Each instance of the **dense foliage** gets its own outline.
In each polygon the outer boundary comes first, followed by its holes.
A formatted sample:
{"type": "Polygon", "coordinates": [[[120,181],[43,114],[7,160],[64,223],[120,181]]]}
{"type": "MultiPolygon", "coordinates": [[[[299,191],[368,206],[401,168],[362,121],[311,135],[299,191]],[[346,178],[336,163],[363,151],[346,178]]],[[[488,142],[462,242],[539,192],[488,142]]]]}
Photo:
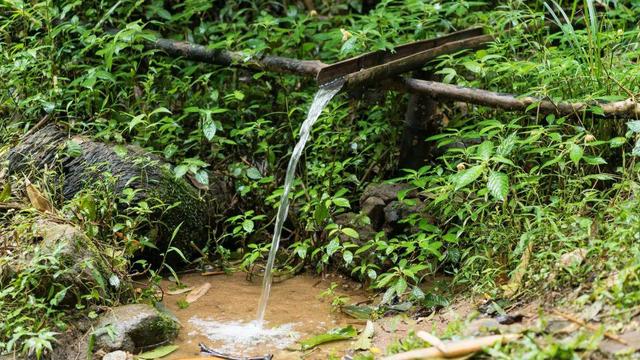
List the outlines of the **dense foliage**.
{"type": "MultiPolygon", "coordinates": [[[[191,178],[203,185],[229,184],[233,199],[200,259],[190,259],[197,264],[215,263],[249,269],[265,256],[284,171],[296,134],[316,87],[314,81],[289,75],[221,67],[169,57],[144,45],[157,37],[191,41],[211,48],[243,51],[247,59],[264,53],[332,63],[367,51],[378,50],[478,25],[497,38],[488,48],[444,56],[424,66],[444,82],[554,100],[613,101],[634,97],[640,91],[638,2],[417,1],[317,1],[313,11],[298,2],[254,1],[31,1],[9,0],[0,2],[0,151],[12,147],[27,130],[46,116],[67,127],[71,134],[81,133],[116,145],[135,144],[173,164],[174,176],[191,178]]],[[[360,94],[342,93],[330,103],[313,132],[299,169],[281,260],[283,270],[302,265],[320,271],[339,268],[384,293],[386,303],[406,299],[419,303],[434,298],[418,287],[424,278],[444,272],[454,275],[454,285],[497,296],[507,290],[526,295],[530,289],[567,287],[587,278],[597,279],[592,296],[616,306],[638,306],[640,283],[634,273],[638,266],[636,138],[640,127],[633,119],[602,119],[596,111],[564,118],[542,114],[525,115],[457,104],[440,104],[449,121],[446,130],[430,139],[443,153],[421,169],[396,168],[407,94],[365,88],[360,94]],[[415,189],[429,216],[414,214],[405,219],[407,232],[363,238],[352,228],[334,221],[338,215],[357,209],[359,195],[369,183],[390,180],[410,184],[411,189],[398,193],[399,201],[415,206],[408,194],[415,189]],[[563,254],[587,247],[589,261],[561,272],[556,264],[563,254]],[[614,287],[603,286],[610,271],[621,271],[614,287]],[[525,256],[528,276],[518,274],[525,256]]],[[[48,346],[52,333],[65,327],[57,306],[54,288],[45,300],[17,297],[29,281],[0,290],[0,317],[6,309],[21,309],[25,317],[0,324],[0,351],[41,351],[48,346]]],[[[67,219],[80,223],[96,241],[129,249],[139,227],[146,210],[140,207],[134,216],[121,216],[106,190],[96,189],[95,204],[87,205],[85,192],[66,207],[67,219]],[[82,212],[94,212],[89,222],[82,212]]],[[[77,308],[120,300],[84,297],[77,308]]],[[[45,269],[37,265],[23,276],[33,280],[45,269]]],[[[37,257],[32,261],[51,265],[47,271],[65,271],[37,257]]],[[[12,193],[1,201],[19,198],[15,185],[12,193]]],[[[121,256],[131,261],[133,254],[126,250],[121,256]]]]}

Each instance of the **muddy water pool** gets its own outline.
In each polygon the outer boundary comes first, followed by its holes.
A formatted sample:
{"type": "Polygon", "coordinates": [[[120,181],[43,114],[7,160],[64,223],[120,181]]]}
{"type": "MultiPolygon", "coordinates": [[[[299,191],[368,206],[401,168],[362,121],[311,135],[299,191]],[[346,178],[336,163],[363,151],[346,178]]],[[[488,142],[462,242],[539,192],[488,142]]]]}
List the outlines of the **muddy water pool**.
{"type": "MultiPolygon", "coordinates": [[[[322,298],[320,294],[334,282],[339,283],[336,294],[348,296],[351,303],[367,300],[363,290],[356,290],[357,285],[337,277],[322,279],[308,275],[300,275],[279,283],[274,283],[265,320],[265,331],[260,331],[250,324],[255,318],[261,291],[260,279],[249,282],[243,272],[229,275],[203,276],[199,274],[189,274],[181,277],[181,281],[187,286],[196,288],[207,282],[211,283],[211,288],[206,294],[183,310],[177,303],[185,298],[186,294],[171,295],[165,294],[163,303],[178,319],[183,326],[175,343],[180,348],[165,359],[171,360],[199,358],[198,343],[203,343],[218,350],[235,355],[252,356],[268,354],[274,354],[274,359],[298,359],[304,357],[310,359],[324,359],[331,354],[340,355],[349,348],[349,340],[326,344],[311,352],[292,351],[288,349],[299,348],[297,340],[324,333],[333,328],[352,324],[359,328],[362,324],[331,309],[331,297],[322,298]]],[[[165,292],[172,283],[165,281],[162,285],[165,292]]]]}

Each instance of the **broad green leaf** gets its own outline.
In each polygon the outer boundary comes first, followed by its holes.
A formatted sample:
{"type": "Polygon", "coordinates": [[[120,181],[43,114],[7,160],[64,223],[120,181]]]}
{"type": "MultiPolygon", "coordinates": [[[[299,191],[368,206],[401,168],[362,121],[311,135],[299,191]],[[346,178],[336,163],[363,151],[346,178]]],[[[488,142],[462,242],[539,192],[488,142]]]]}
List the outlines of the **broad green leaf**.
{"type": "Polygon", "coordinates": [[[67,140],[65,144],[65,154],[70,157],[77,157],[81,156],[83,152],[83,148],[81,146],[77,141],[73,140],[67,140]]]}
{"type": "Polygon", "coordinates": [[[583,148],[579,145],[575,144],[572,144],[570,148],[569,153],[570,158],[576,166],[579,162],[582,159],[584,152],[583,148]]]}
{"type": "Polygon", "coordinates": [[[327,255],[331,256],[332,255],[340,248],[340,244],[338,240],[339,239],[334,239],[328,243],[326,247],[326,251],[327,255]]]}
{"type": "Polygon", "coordinates": [[[187,173],[188,169],[188,166],[183,164],[182,164],[180,165],[179,165],[174,168],[174,172],[177,179],[178,178],[182,177],[187,173]]]}
{"type": "Polygon", "coordinates": [[[635,120],[627,122],[627,126],[629,129],[630,130],[635,133],[640,133],[640,120],[635,120]]]}
{"type": "Polygon", "coordinates": [[[584,161],[590,165],[598,165],[607,164],[606,160],[601,157],[593,156],[584,156],[584,161]]]}
{"type": "Polygon", "coordinates": [[[632,151],[632,155],[635,156],[640,156],[640,139],[639,139],[634,146],[633,150],[632,151]]]}
{"type": "Polygon", "coordinates": [[[245,231],[245,232],[250,233],[254,230],[254,223],[253,221],[249,219],[245,219],[242,224],[242,226],[245,231]]]}
{"type": "Polygon", "coordinates": [[[359,239],[359,235],[357,231],[352,228],[344,228],[340,230],[342,231],[341,232],[350,237],[355,239],[359,239]]]}
{"type": "Polygon", "coordinates": [[[247,169],[246,174],[248,178],[254,180],[258,180],[262,178],[262,175],[258,169],[254,167],[250,167],[252,168],[247,169]]]}
{"type": "Polygon", "coordinates": [[[490,141],[485,141],[479,145],[477,149],[477,154],[482,160],[486,161],[490,159],[493,154],[494,146],[492,142],[490,141]]]}
{"type": "Polygon", "coordinates": [[[206,139],[210,141],[213,139],[216,133],[217,129],[216,125],[214,121],[210,119],[208,119],[204,122],[203,127],[203,132],[206,139]]]}
{"type": "Polygon", "coordinates": [[[203,170],[199,170],[195,175],[195,180],[201,184],[205,186],[208,186],[209,184],[209,179],[207,171],[203,170]]]}
{"type": "Polygon", "coordinates": [[[353,254],[351,251],[347,250],[343,252],[343,259],[347,265],[351,264],[351,263],[353,260],[353,254]]]}
{"type": "Polygon", "coordinates": [[[488,177],[487,187],[492,196],[499,200],[504,201],[506,198],[509,191],[509,178],[507,174],[495,171],[491,171],[488,177]]]}
{"type": "Polygon", "coordinates": [[[471,168],[462,171],[455,176],[455,189],[456,191],[465,187],[476,180],[481,176],[484,170],[484,165],[478,165],[471,168]]]}
{"type": "Polygon", "coordinates": [[[395,291],[398,296],[401,296],[405,292],[407,288],[407,284],[406,280],[402,277],[401,277],[396,281],[395,286],[395,291]]]}
{"type": "Polygon", "coordinates": [[[335,198],[333,199],[332,200],[333,204],[339,207],[343,207],[350,208],[350,204],[348,200],[344,198],[335,198]]]}
{"type": "Polygon", "coordinates": [[[299,341],[301,345],[302,350],[307,350],[328,342],[351,339],[357,336],[357,330],[351,325],[341,328],[336,328],[329,331],[323,334],[315,336],[299,341]]]}
{"type": "Polygon", "coordinates": [[[367,274],[367,275],[370,279],[375,280],[377,277],[377,272],[373,269],[368,269],[367,274]]]}
{"type": "Polygon", "coordinates": [[[150,351],[141,354],[136,356],[136,359],[147,360],[159,359],[168,355],[177,350],[180,347],[176,345],[165,345],[167,346],[162,346],[150,351]]]}
{"type": "Polygon", "coordinates": [[[313,214],[315,222],[318,224],[322,224],[329,216],[329,212],[327,208],[323,203],[319,203],[316,207],[313,214]]]}
{"type": "Polygon", "coordinates": [[[627,141],[627,139],[623,137],[616,137],[609,140],[610,145],[612,148],[616,148],[624,145],[627,141]]]}
{"type": "Polygon", "coordinates": [[[496,153],[500,156],[505,157],[509,155],[513,149],[516,143],[517,137],[517,132],[516,134],[515,132],[510,134],[510,135],[503,139],[496,149],[496,153]]]}

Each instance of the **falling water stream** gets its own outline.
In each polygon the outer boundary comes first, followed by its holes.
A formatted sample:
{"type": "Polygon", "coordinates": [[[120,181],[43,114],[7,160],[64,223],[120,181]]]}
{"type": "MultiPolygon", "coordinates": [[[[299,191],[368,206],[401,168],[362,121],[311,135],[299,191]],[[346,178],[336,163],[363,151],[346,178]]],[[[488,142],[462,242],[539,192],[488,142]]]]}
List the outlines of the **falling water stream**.
{"type": "Polygon", "coordinates": [[[279,208],[276,217],[276,221],[269,254],[263,280],[263,286],[257,313],[257,321],[260,327],[263,324],[268,301],[271,289],[273,274],[273,269],[276,255],[280,242],[282,229],[288,213],[289,203],[289,195],[295,176],[296,167],[306,144],[309,138],[311,129],[319,117],[322,111],[333,97],[340,91],[344,83],[343,79],[340,78],[324,85],[322,85],[315,95],[306,118],[301,127],[298,141],[295,146],[288,164],[285,179],[283,193],[281,197],[279,208]]]}
{"type": "Polygon", "coordinates": [[[259,344],[269,343],[280,349],[287,347],[301,335],[292,329],[294,324],[288,324],[267,328],[265,324],[265,313],[270,295],[273,276],[272,273],[284,223],[287,217],[289,205],[289,195],[295,176],[296,166],[308,141],[312,127],[319,117],[322,111],[329,102],[340,90],[345,82],[341,78],[321,86],[315,95],[306,118],[301,127],[298,141],[293,150],[286,172],[284,187],[276,217],[275,226],[270,250],[264,274],[262,289],[256,320],[248,322],[240,321],[217,321],[213,319],[204,319],[194,316],[188,321],[189,325],[197,329],[197,333],[205,336],[212,341],[221,341],[225,344],[219,350],[230,351],[240,350],[244,352],[248,348],[259,344]]]}

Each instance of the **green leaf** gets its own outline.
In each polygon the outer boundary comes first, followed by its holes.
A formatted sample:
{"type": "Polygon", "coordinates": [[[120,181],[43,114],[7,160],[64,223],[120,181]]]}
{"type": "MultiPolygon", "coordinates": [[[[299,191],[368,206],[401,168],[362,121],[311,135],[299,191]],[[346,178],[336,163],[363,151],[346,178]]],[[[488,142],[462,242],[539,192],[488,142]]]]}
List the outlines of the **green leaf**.
{"type": "Polygon", "coordinates": [[[571,144],[571,146],[569,152],[570,158],[576,166],[579,162],[582,159],[584,152],[583,148],[580,146],[576,144],[571,144]]]}
{"type": "Polygon", "coordinates": [[[78,157],[82,155],[83,151],[82,147],[80,145],[77,141],[72,140],[68,140],[65,144],[65,154],[70,157],[78,157]]]}
{"type": "Polygon", "coordinates": [[[353,347],[354,350],[369,350],[372,346],[372,340],[374,333],[375,328],[373,322],[368,319],[365,327],[353,347]]]}
{"type": "Polygon", "coordinates": [[[340,247],[340,244],[337,238],[335,238],[327,244],[326,249],[326,253],[330,256],[334,254],[340,247]]]}
{"type": "Polygon", "coordinates": [[[248,178],[254,180],[258,180],[262,178],[262,175],[258,169],[254,167],[250,167],[252,168],[247,169],[246,174],[248,178]]]}
{"type": "Polygon", "coordinates": [[[209,184],[209,179],[207,171],[203,170],[199,170],[195,175],[195,180],[201,184],[205,186],[208,186],[209,184]]]}
{"type": "Polygon", "coordinates": [[[478,74],[481,72],[482,68],[480,64],[478,62],[474,61],[468,61],[464,63],[463,62],[463,66],[473,73],[478,74]]]}
{"type": "Polygon", "coordinates": [[[162,346],[155,349],[151,351],[146,352],[136,356],[137,359],[145,360],[149,360],[158,359],[168,355],[176,350],[180,347],[176,345],[165,345],[167,346],[162,346]]]}
{"type": "Polygon", "coordinates": [[[353,260],[353,254],[351,251],[347,250],[343,252],[343,259],[347,265],[351,264],[351,263],[353,260]]]}
{"type": "Polygon", "coordinates": [[[627,122],[627,126],[629,129],[630,130],[635,133],[640,133],[640,120],[633,120],[635,121],[631,121],[627,122]]]}
{"type": "Polygon", "coordinates": [[[487,187],[492,196],[501,201],[505,200],[508,194],[509,190],[509,178],[507,174],[495,171],[491,171],[489,175],[487,183],[487,187]]]}
{"type": "Polygon", "coordinates": [[[302,350],[307,350],[328,342],[351,339],[357,335],[357,330],[351,325],[341,328],[336,328],[331,330],[326,333],[308,338],[300,341],[301,346],[302,350]]]}
{"type": "Polygon", "coordinates": [[[607,164],[606,160],[601,157],[591,156],[584,156],[584,161],[590,165],[598,165],[607,164]]]}
{"type": "Polygon", "coordinates": [[[332,200],[333,204],[339,207],[341,207],[350,208],[350,204],[348,200],[344,198],[335,198],[333,199],[332,200]]]}
{"type": "Polygon", "coordinates": [[[188,170],[188,166],[184,164],[183,164],[176,166],[174,169],[174,173],[176,178],[180,178],[184,176],[187,172],[188,170]]]}
{"type": "Polygon", "coordinates": [[[322,202],[317,205],[313,215],[314,219],[317,224],[322,224],[329,216],[329,212],[326,206],[325,206],[322,202]]]}
{"type": "Polygon", "coordinates": [[[640,138],[636,143],[632,151],[632,155],[638,157],[636,156],[640,156],[640,138]]]}
{"type": "Polygon", "coordinates": [[[367,275],[370,279],[375,280],[377,277],[377,272],[373,269],[368,269],[367,271],[367,275]]]}
{"type": "Polygon", "coordinates": [[[477,149],[477,154],[482,160],[486,161],[490,159],[493,154],[494,146],[492,142],[490,141],[485,141],[479,145],[477,149]]]}
{"type": "Polygon", "coordinates": [[[612,148],[616,148],[624,145],[627,141],[627,139],[623,137],[616,137],[609,140],[610,146],[612,148]]]}
{"type": "Polygon", "coordinates": [[[242,226],[242,228],[246,231],[244,232],[251,233],[254,229],[254,223],[252,220],[248,219],[247,219],[243,221],[242,226]]]}
{"type": "Polygon", "coordinates": [[[206,139],[210,141],[213,139],[216,133],[217,129],[216,125],[214,121],[210,119],[206,119],[203,125],[203,132],[206,139]]]}
{"type": "Polygon", "coordinates": [[[456,174],[454,182],[456,191],[465,187],[476,180],[483,173],[484,169],[484,165],[478,165],[471,168],[465,170],[457,174],[456,174]]]}
{"type": "Polygon", "coordinates": [[[342,231],[341,232],[350,237],[355,239],[359,239],[359,235],[357,231],[352,228],[344,228],[340,230],[342,231]]]}
{"type": "Polygon", "coordinates": [[[395,291],[398,296],[401,296],[406,291],[407,287],[407,283],[405,279],[401,277],[401,278],[398,279],[395,284],[395,291]]]}

